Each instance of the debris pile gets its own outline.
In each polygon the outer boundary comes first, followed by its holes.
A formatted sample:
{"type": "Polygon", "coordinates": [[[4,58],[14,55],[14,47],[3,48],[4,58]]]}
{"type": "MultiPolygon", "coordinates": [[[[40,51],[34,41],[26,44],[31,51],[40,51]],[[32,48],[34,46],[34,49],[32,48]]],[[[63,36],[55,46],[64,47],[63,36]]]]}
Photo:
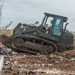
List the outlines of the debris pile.
{"type": "Polygon", "coordinates": [[[6,29],[2,30],[4,29],[0,29],[0,44],[2,42],[13,34],[13,30],[6,29]]]}
{"type": "MultiPolygon", "coordinates": [[[[11,54],[5,55],[5,61],[3,71],[3,75],[5,74],[8,75],[63,75],[61,74],[67,75],[71,75],[69,74],[74,75],[75,73],[75,63],[74,65],[75,61],[70,59],[66,57],[62,57],[64,56],[60,55],[60,53],[56,54],[58,53],[55,54],[52,54],[48,56],[46,55],[33,55],[22,53],[16,53],[18,54],[13,54],[15,55],[11,54]]],[[[61,53],[64,54],[64,53],[65,52],[61,53]]]]}
{"type": "Polygon", "coordinates": [[[0,30],[0,35],[2,35],[11,36],[13,31],[8,29],[3,29],[5,30],[1,29],[0,30]]]}

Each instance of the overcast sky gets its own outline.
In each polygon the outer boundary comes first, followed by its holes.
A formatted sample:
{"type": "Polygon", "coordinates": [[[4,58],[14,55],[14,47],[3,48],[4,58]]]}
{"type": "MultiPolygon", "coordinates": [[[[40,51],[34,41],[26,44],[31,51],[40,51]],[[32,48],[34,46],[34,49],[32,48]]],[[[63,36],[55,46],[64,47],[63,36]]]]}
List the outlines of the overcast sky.
{"type": "Polygon", "coordinates": [[[12,25],[9,27],[14,28],[19,22],[26,23],[34,23],[35,21],[39,21],[41,24],[42,19],[44,16],[44,12],[46,12],[60,15],[65,16],[69,18],[70,23],[67,28],[68,29],[71,31],[75,31],[75,21],[74,23],[75,19],[75,0],[3,0],[3,4],[4,4],[2,12],[2,21],[1,26],[4,26],[10,23],[10,21],[13,21],[12,25]]]}

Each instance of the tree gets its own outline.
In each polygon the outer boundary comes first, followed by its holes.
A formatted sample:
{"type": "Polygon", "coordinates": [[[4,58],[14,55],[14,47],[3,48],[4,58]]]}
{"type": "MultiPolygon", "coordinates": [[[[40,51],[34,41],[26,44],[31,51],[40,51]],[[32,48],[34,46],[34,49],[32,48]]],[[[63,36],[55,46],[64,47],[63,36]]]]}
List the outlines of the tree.
{"type": "Polygon", "coordinates": [[[0,18],[2,16],[2,12],[3,4],[2,0],[0,0],[0,18]]]}
{"type": "Polygon", "coordinates": [[[2,12],[3,4],[3,0],[0,0],[0,24],[1,26],[2,16],[2,12]]]}

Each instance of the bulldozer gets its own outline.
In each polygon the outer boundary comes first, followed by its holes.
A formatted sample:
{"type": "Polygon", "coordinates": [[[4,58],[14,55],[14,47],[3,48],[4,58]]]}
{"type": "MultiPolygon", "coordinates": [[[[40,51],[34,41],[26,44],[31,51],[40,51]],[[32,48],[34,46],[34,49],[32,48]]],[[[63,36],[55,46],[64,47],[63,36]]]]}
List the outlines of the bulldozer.
{"type": "MultiPolygon", "coordinates": [[[[44,15],[45,15],[43,19],[41,24],[40,25],[30,24],[26,24],[18,23],[18,25],[14,28],[13,33],[13,35],[7,39],[3,41],[3,44],[7,47],[12,48],[14,51],[19,52],[23,52],[35,54],[41,53],[39,54],[50,54],[56,51],[58,52],[67,51],[65,50],[70,50],[74,49],[73,40],[74,42],[74,36],[71,32],[66,29],[66,28],[68,24],[67,19],[68,21],[68,18],[63,16],[53,14],[47,13],[45,11],[44,15]]],[[[38,23],[37,21],[36,24],[38,23]]]]}

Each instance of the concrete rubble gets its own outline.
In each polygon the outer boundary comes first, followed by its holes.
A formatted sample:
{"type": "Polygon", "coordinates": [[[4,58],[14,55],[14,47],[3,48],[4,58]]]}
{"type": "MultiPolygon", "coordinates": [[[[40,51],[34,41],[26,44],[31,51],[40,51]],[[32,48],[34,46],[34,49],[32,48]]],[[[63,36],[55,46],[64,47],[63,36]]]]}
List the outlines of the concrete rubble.
{"type": "Polygon", "coordinates": [[[0,54],[6,54],[4,55],[9,54],[17,54],[17,52],[15,52],[11,49],[6,47],[0,43],[0,54]]]}
{"type": "Polygon", "coordinates": [[[1,53],[4,54],[9,54],[13,51],[11,49],[6,47],[2,47],[1,53]]]}

